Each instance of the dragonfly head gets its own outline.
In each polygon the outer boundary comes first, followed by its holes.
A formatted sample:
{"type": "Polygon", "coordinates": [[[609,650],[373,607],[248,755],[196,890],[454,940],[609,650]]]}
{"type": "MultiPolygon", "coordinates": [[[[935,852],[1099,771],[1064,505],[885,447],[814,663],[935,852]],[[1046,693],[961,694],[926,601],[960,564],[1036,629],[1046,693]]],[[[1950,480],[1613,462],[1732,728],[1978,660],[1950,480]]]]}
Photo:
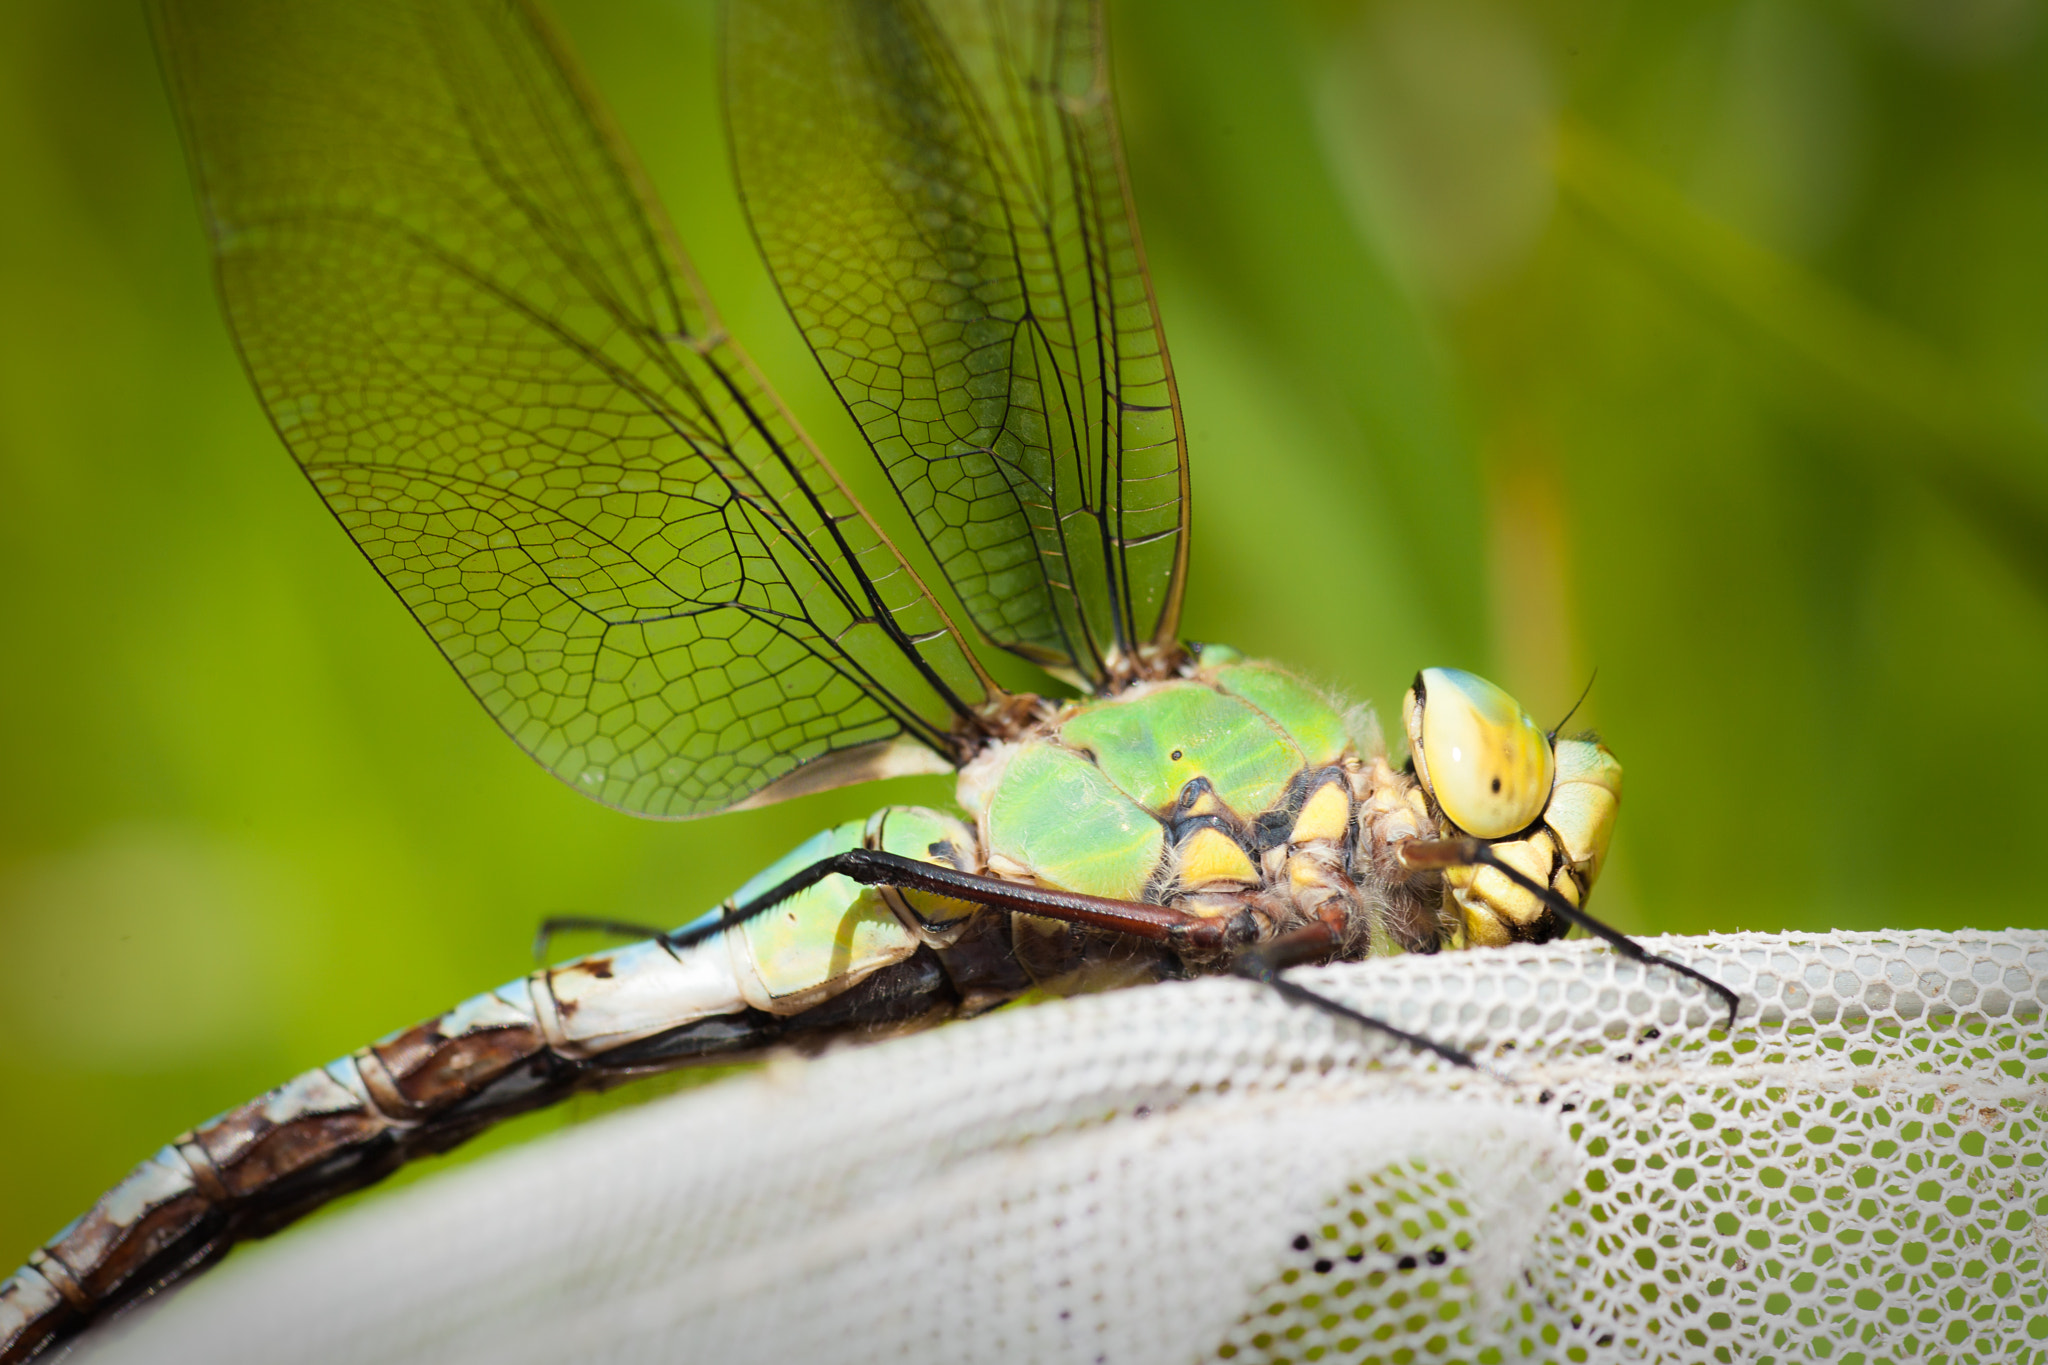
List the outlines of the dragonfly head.
{"type": "MultiPolygon", "coordinates": [[[[1557,739],[1546,733],[1506,692],[1474,674],[1452,669],[1428,669],[1419,674],[1404,701],[1404,720],[1417,778],[1445,818],[1447,835],[1467,834],[1491,843],[1495,855],[1576,905],[1583,904],[1606,854],[1621,791],[1621,766],[1595,737],[1557,739]]],[[[1492,869],[1465,867],[1446,872],[1447,893],[1463,916],[1466,942],[1477,945],[1546,941],[1562,936],[1570,926],[1542,900],[1492,869]]]]}

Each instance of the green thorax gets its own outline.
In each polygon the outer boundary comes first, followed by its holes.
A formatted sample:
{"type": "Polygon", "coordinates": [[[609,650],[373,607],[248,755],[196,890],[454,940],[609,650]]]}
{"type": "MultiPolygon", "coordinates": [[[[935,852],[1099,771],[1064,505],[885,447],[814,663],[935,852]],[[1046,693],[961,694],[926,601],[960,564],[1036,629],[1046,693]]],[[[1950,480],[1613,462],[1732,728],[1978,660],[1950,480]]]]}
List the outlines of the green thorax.
{"type": "Polygon", "coordinates": [[[984,833],[992,870],[1065,889],[1121,899],[1161,899],[1175,843],[1197,824],[1227,833],[1252,853],[1261,821],[1301,804],[1305,776],[1364,755],[1341,710],[1313,688],[1274,664],[1233,660],[1199,668],[1186,678],[1140,685],[1119,696],[1077,703],[1059,712],[1044,730],[993,756],[1001,766],[992,783],[979,771],[963,777],[961,799],[984,833]]]}

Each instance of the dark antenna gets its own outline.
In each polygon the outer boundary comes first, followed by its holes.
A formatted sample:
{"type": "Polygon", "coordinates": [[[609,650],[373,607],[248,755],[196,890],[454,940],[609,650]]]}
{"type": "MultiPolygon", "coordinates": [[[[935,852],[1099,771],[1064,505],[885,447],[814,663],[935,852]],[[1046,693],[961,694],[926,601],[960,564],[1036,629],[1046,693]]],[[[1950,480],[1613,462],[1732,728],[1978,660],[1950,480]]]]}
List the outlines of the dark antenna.
{"type": "Polygon", "coordinates": [[[1585,701],[1597,679],[1597,666],[1592,672],[1584,689],[1573,705],[1555,726],[1551,728],[1546,737],[1548,741],[1554,743],[1558,734],[1585,701]]]}

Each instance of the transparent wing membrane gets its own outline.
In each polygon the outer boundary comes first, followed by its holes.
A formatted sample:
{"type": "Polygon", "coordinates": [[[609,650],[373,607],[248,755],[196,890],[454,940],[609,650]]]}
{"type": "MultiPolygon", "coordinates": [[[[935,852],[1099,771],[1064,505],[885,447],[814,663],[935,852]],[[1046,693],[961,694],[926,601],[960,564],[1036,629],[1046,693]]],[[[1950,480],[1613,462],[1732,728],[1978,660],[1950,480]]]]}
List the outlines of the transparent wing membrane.
{"type": "Polygon", "coordinates": [[[295,0],[291,5],[163,0],[156,16],[232,327],[272,421],[328,505],[506,732],[558,777],[608,805],[676,818],[891,772],[943,769],[952,730],[991,697],[987,682],[942,613],[725,336],[626,151],[536,15],[518,0],[295,0]]]}
{"type": "Polygon", "coordinates": [[[1187,466],[1172,375],[1125,181],[1099,6],[1078,0],[886,0],[851,6],[820,0],[736,0],[728,14],[727,94],[736,163],[752,224],[785,299],[971,618],[994,644],[1097,686],[1149,647],[1174,644],[1187,545],[1187,466]]]}

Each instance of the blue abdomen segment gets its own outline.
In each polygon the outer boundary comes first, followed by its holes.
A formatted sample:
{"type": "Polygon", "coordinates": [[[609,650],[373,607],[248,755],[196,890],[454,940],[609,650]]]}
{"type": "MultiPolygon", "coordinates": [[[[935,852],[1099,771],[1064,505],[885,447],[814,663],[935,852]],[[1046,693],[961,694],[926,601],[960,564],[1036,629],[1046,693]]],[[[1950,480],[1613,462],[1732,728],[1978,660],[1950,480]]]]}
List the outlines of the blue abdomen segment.
{"type": "MultiPolygon", "coordinates": [[[[954,927],[974,910],[963,903],[920,893],[862,886],[842,876],[834,875],[737,925],[704,946],[723,946],[740,1000],[749,1008],[780,1016],[794,1016],[857,985],[880,970],[910,959],[921,946],[949,943],[954,927]]],[[[728,910],[746,907],[784,881],[825,858],[863,847],[935,862],[964,871],[977,871],[974,836],[959,820],[924,808],[891,806],[866,819],[823,830],[750,879],[737,893],[684,928],[713,924],[728,910]]]]}

